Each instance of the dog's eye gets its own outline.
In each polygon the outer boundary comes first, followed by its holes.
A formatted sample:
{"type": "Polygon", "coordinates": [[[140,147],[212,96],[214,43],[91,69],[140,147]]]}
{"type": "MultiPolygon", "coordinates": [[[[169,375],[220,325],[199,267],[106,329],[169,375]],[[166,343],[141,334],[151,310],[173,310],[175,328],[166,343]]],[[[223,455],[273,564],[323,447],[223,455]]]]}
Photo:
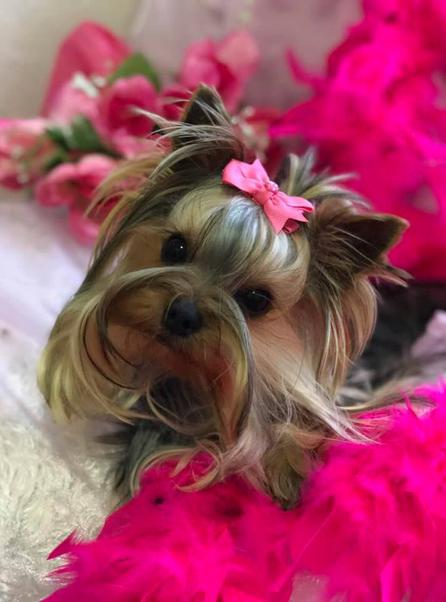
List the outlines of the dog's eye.
{"type": "Polygon", "coordinates": [[[266,313],[270,309],[272,301],[271,295],[267,290],[261,289],[249,289],[239,291],[235,294],[235,298],[238,304],[249,314],[253,316],[258,316],[266,313]]]}
{"type": "Polygon", "coordinates": [[[169,264],[173,264],[182,263],[186,261],[187,257],[187,244],[184,238],[179,234],[172,234],[164,243],[161,252],[161,258],[164,263],[169,264]]]}

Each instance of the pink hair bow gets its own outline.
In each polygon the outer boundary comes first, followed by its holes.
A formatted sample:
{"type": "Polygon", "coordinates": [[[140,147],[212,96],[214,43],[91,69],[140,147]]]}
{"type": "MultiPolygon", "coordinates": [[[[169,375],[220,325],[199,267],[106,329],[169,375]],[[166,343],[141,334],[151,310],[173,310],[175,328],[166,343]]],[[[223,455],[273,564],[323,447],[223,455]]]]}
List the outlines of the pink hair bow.
{"type": "Polygon", "coordinates": [[[313,205],[307,200],[301,197],[290,196],[281,191],[276,183],[270,180],[267,173],[258,158],[251,164],[232,159],[224,168],[222,179],[224,183],[229,184],[248,194],[258,204],[262,206],[265,214],[271,223],[276,234],[282,231],[289,233],[296,231],[299,226],[297,222],[308,222],[303,212],[310,212],[314,210],[313,205]]]}

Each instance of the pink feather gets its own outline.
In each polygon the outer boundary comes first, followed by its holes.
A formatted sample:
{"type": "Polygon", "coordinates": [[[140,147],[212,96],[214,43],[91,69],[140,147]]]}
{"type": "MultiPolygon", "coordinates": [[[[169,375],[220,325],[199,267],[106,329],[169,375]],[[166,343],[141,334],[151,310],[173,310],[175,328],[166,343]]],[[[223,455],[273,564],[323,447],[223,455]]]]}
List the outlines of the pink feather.
{"type": "MultiPolygon", "coordinates": [[[[79,542],[71,535],[51,556],[67,555],[68,563],[55,573],[66,584],[48,598],[48,602],[288,602],[292,592],[308,591],[308,579],[317,586],[310,599],[319,602],[339,600],[347,602],[440,602],[446,599],[446,415],[446,383],[418,390],[433,403],[417,414],[408,404],[369,415],[367,433],[378,438],[376,444],[334,442],[326,453],[323,464],[308,480],[301,505],[293,511],[283,511],[266,496],[236,476],[205,490],[189,493],[177,487],[189,483],[193,472],[206,470],[209,461],[202,455],[177,476],[172,476],[172,462],[147,471],[137,496],[109,517],[98,537],[91,542],[79,542]]],[[[302,594],[301,602],[309,602],[309,595],[302,594]]]]}
{"type": "Polygon", "coordinates": [[[446,71],[446,3],[442,0],[362,0],[365,15],[360,22],[348,31],[344,40],[327,57],[325,75],[317,77],[306,72],[292,53],[288,53],[288,60],[292,73],[298,82],[308,85],[313,93],[311,98],[292,107],[273,124],[270,131],[271,137],[300,136],[304,143],[318,146],[321,163],[336,172],[356,173],[359,177],[350,184],[373,203],[376,210],[396,214],[408,219],[411,227],[390,256],[395,264],[421,279],[446,279],[446,263],[440,259],[446,254],[446,193],[446,119],[444,78],[446,71]]]}

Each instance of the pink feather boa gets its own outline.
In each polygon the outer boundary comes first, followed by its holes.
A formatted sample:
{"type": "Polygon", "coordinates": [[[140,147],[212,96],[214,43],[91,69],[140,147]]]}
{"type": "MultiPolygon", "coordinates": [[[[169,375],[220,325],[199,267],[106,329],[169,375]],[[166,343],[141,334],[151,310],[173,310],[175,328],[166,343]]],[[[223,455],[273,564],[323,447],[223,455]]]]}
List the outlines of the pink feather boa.
{"type": "Polygon", "coordinates": [[[70,576],[72,580],[48,598],[46,602],[274,602],[322,602],[338,600],[345,602],[440,602],[446,598],[446,382],[420,391],[432,400],[433,406],[418,416],[409,405],[374,414],[373,427],[378,443],[363,444],[342,442],[332,444],[321,467],[308,480],[301,505],[293,511],[282,511],[267,497],[236,476],[203,491],[188,493],[176,487],[190,482],[192,473],[206,469],[207,461],[203,456],[176,476],[172,476],[172,464],[167,463],[146,472],[137,496],[109,517],[98,537],[91,542],[78,542],[72,534],[50,556],[68,555],[69,563],[57,571],[59,578],[70,576]]]}
{"type": "Polygon", "coordinates": [[[411,226],[400,243],[389,253],[393,263],[421,280],[446,280],[446,262],[440,260],[446,253],[446,120],[444,81],[446,73],[446,0],[360,0],[364,14],[360,21],[347,31],[345,38],[327,55],[325,73],[318,75],[307,72],[293,54],[289,52],[289,63],[295,79],[310,88],[312,95],[291,108],[274,123],[269,134],[273,138],[292,135],[309,144],[317,147],[321,166],[338,173],[353,173],[358,176],[349,184],[369,200],[376,210],[401,216],[408,220],[411,226]]]}

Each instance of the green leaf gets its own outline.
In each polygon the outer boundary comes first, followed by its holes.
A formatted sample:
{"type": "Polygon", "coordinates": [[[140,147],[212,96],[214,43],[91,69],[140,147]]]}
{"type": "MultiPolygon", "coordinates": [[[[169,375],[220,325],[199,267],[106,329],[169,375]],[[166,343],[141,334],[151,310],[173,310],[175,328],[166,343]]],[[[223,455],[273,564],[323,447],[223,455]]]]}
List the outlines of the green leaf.
{"type": "Polygon", "coordinates": [[[73,150],[85,152],[103,152],[105,147],[105,146],[88,118],[80,115],[74,117],[70,125],[70,130],[67,137],[70,149],[73,150]]]}
{"type": "Polygon", "coordinates": [[[143,54],[139,53],[134,53],[124,60],[108,78],[108,83],[110,84],[121,78],[127,78],[136,75],[144,75],[153,85],[159,91],[161,87],[161,81],[155,69],[143,54]]]}
{"type": "Polygon", "coordinates": [[[49,172],[57,166],[69,161],[70,159],[68,154],[62,150],[58,150],[49,157],[45,163],[43,168],[45,172],[49,172]]]}
{"type": "Polygon", "coordinates": [[[56,145],[61,153],[67,154],[71,152],[84,153],[99,153],[108,155],[114,157],[120,157],[120,154],[115,151],[102,141],[90,120],[82,115],[76,115],[68,126],[60,127],[55,126],[47,128],[46,132],[48,136],[56,145]]]}
{"type": "Polygon", "coordinates": [[[66,137],[66,131],[62,127],[54,126],[46,128],[46,133],[48,137],[53,142],[61,149],[65,151],[69,151],[69,146],[66,137]]]}

